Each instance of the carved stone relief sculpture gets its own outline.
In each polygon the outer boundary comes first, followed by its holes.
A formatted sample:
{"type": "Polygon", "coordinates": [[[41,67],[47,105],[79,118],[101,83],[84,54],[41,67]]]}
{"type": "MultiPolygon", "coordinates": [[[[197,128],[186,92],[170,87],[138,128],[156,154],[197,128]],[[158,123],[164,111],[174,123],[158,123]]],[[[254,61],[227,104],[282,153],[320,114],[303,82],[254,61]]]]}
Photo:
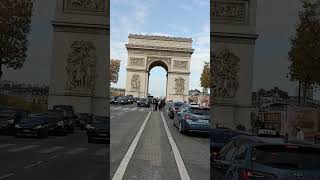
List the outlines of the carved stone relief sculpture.
{"type": "Polygon", "coordinates": [[[187,69],[188,68],[187,65],[188,62],[186,61],[179,61],[175,60],[174,63],[174,68],[177,69],[187,69]]]}
{"type": "Polygon", "coordinates": [[[134,74],[131,79],[131,88],[134,90],[139,90],[140,88],[140,75],[136,74],[134,74]]]}
{"type": "Polygon", "coordinates": [[[213,8],[212,15],[213,19],[217,20],[239,22],[247,22],[248,20],[248,2],[246,1],[239,1],[231,3],[221,2],[214,2],[213,4],[213,8]]]}
{"type": "Polygon", "coordinates": [[[239,76],[238,75],[240,67],[239,66],[240,59],[232,53],[227,49],[223,49],[220,53],[216,54],[214,52],[212,56],[211,67],[212,67],[211,76],[212,82],[211,80],[212,93],[212,97],[217,98],[234,98],[238,89],[239,84],[238,80],[239,76]]]}
{"type": "Polygon", "coordinates": [[[144,58],[130,58],[130,65],[133,66],[143,66],[144,64],[144,58]]]}
{"type": "Polygon", "coordinates": [[[183,95],[185,88],[185,79],[181,77],[177,78],[175,78],[175,88],[176,94],[178,94],[183,95]]]}
{"type": "Polygon", "coordinates": [[[96,56],[95,47],[92,42],[82,41],[76,41],[72,43],[71,47],[71,51],[68,56],[66,70],[68,75],[66,84],[67,90],[86,90],[88,91],[93,90],[95,84],[96,68],[96,56]]]}
{"type": "Polygon", "coordinates": [[[106,7],[106,0],[65,0],[65,8],[71,10],[87,10],[92,11],[96,10],[100,11],[104,11],[106,7]]]}

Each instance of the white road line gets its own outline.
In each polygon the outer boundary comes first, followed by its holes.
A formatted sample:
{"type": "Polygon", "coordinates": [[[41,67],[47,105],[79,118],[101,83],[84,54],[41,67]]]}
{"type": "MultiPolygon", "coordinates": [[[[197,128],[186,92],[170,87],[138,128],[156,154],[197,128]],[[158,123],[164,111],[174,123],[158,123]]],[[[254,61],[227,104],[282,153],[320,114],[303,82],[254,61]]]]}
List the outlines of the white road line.
{"type": "Polygon", "coordinates": [[[115,109],[115,107],[110,107],[110,109],[115,109]]]}
{"type": "Polygon", "coordinates": [[[114,118],[116,116],[112,116],[109,118],[114,118]]]}
{"type": "Polygon", "coordinates": [[[8,174],[7,174],[0,176],[0,179],[4,179],[14,175],[14,173],[10,173],[8,174]]]}
{"type": "Polygon", "coordinates": [[[139,111],[144,111],[144,109],[139,109],[139,111]]]}
{"type": "Polygon", "coordinates": [[[105,148],[104,148],[100,149],[101,150],[96,151],[95,155],[98,156],[102,156],[107,155],[107,149],[105,148]]]}
{"type": "Polygon", "coordinates": [[[185,166],[185,165],[183,161],[179,151],[168,127],[162,112],[161,113],[162,120],[167,134],[167,136],[168,138],[173,151],[176,162],[180,175],[181,179],[184,180],[190,180],[190,178],[185,166]]]}
{"type": "Polygon", "coordinates": [[[121,109],[124,111],[131,109],[129,108],[123,108],[125,109],[121,109]]]}
{"type": "Polygon", "coordinates": [[[9,150],[9,152],[19,152],[25,150],[27,150],[38,147],[40,145],[26,145],[28,146],[24,146],[22,147],[9,150]]]}
{"type": "Polygon", "coordinates": [[[76,148],[72,150],[71,150],[65,154],[71,155],[75,155],[74,154],[80,153],[87,150],[87,148],[79,147],[77,148],[76,148]]]}
{"type": "Polygon", "coordinates": [[[120,107],[116,107],[118,108],[114,108],[114,110],[117,110],[122,108],[120,107]]]}
{"type": "Polygon", "coordinates": [[[150,116],[151,112],[149,112],[146,118],[143,123],[134,139],[131,144],[126,154],[122,160],[117,170],[112,179],[113,180],[122,180],[123,176],[125,172],[129,162],[132,156],[140,138],[144,130],[146,124],[150,116]]]}
{"type": "Polygon", "coordinates": [[[43,161],[38,161],[36,162],[31,164],[24,167],[24,169],[28,169],[41,164],[43,161]]]}
{"type": "Polygon", "coordinates": [[[131,111],[133,111],[137,109],[138,108],[132,108],[131,111]]]}
{"type": "Polygon", "coordinates": [[[51,147],[43,150],[38,151],[39,153],[46,154],[51,153],[58,150],[62,149],[64,147],[58,146],[53,146],[55,147],[51,147]]]}
{"type": "Polygon", "coordinates": [[[0,149],[3,148],[9,147],[14,145],[16,144],[2,144],[1,146],[0,144],[0,149]]]}

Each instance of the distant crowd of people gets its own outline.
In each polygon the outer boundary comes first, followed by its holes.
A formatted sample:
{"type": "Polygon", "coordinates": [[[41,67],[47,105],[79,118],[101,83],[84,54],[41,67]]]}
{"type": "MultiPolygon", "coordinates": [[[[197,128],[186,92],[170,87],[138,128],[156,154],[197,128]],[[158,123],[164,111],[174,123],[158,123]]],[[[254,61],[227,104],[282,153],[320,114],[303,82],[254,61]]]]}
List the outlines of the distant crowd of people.
{"type": "Polygon", "coordinates": [[[153,111],[159,111],[157,110],[162,111],[163,111],[166,104],[165,99],[166,98],[154,98],[152,101],[153,107],[153,111]]]}

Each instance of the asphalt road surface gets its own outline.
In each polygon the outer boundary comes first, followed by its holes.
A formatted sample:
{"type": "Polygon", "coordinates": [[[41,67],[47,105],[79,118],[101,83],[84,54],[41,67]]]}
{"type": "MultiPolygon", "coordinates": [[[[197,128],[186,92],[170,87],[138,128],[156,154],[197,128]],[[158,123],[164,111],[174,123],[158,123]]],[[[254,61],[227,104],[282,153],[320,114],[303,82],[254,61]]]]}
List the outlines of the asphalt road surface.
{"type": "Polygon", "coordinates": [[[194,133],[180,134],[177,128],[173,125],[173,121],[168,116],[166,111],[158,112],[152,112],[150,108],[138,107],[134,104],[132,105],[117,105],[111,106],[111,131],[110,154],[110,175],[111,179],[116,180],[175,180],[179,179],[188,180],[209,180],[210,177],[209,138],[208,134],[198,133],[194,133]]]}
{"type": "Polygon", "coordinates": [[[75,134],[70,134],[66,136],[51,136],[47,139],[40,139],[28,137],[17,138],[10,136],[0,135],[0,180],[23,180],[21,179],[30,180],[106,180],[110,176],[109,171],[109,149],[106,144],[100,143],[88,144],[85,131],[76,130],[75,134]]]}

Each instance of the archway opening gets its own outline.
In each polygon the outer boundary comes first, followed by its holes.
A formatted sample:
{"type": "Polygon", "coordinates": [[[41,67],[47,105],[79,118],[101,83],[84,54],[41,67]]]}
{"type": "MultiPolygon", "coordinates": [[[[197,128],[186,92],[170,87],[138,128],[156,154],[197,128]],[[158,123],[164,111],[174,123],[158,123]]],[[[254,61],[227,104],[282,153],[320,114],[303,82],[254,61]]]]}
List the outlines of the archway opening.
{"type": "Polygon", "coordinates": [[[161,97],[162,98],[167,96],[167,76],[168,68],[166,64],[164,62],[160,61],[156,61],[156,62],[151,63],[148,69],[149,73],[148,84],[148,96],[159,97],[161,97]]]}

